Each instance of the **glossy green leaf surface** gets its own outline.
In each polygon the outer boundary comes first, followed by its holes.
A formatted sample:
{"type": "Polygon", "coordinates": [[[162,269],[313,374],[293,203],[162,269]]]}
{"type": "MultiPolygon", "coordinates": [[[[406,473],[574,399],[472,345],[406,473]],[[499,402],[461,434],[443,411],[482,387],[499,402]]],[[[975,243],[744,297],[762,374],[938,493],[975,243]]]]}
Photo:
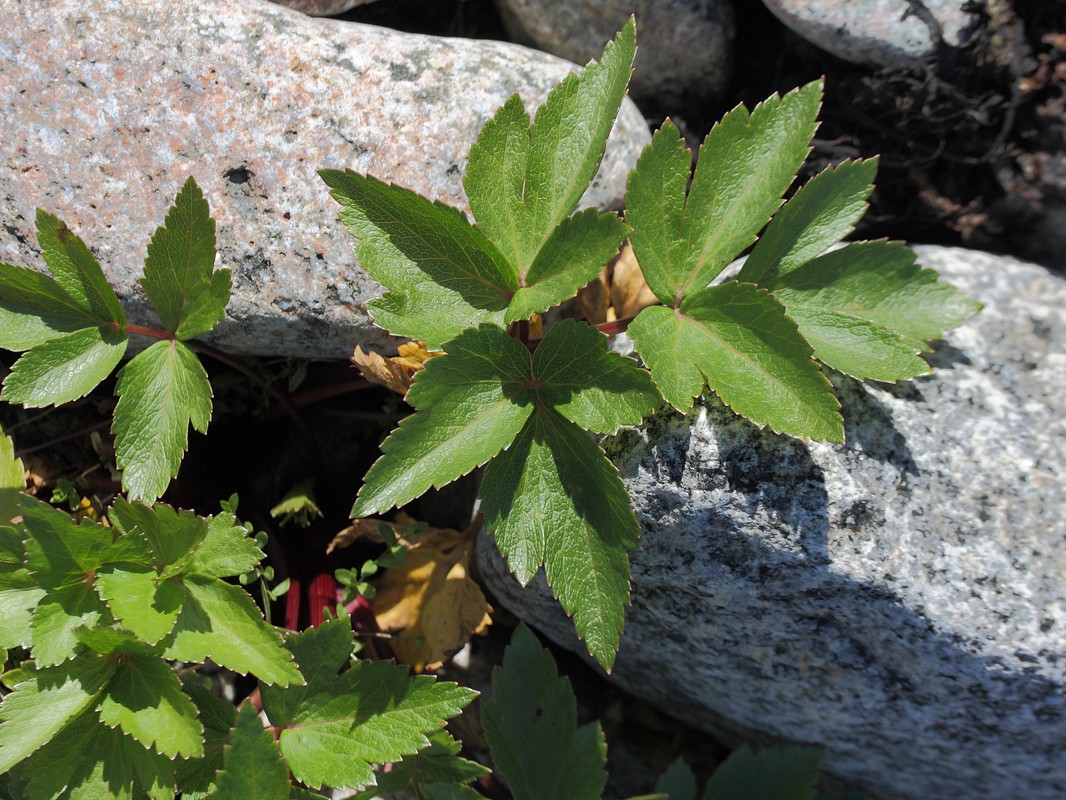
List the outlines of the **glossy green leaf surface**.
{"type": "Polygon", "coordinates": [[[815,795],[815,784],[824,754],[823,748],[804,746],[772,746],[756,752],[744,744],[732,753],[715,771],[705,787],[701,800],[811,800],[815,795]]]}
{"type": "Polygon", "coordinates": [[[434,348],[466,329],[485,321],[500,322],[512,294],[519,287],[513,269],[481,232],[470,225],[460,211],[440,203],[434,203],[406,189],[349,171],[321,170],[322,177],[341,206],[340,218],[356,239],[355,249],[364,270],[391,291],[367,305],[377,324],[394,334],[424,340],[434,348]]]}
{"type": "Polygon", "coordinates": [[[171,340],[158,342],[136,356],[121,369],[116,386],[119,401],[115,409],[113,431],[115,435],[117,464],[123,471],[123,485],[131,499],[151,501],[162,495],[177,472],[188,443],[189,424],[197,431],[206,432],[212,411],[211,389],[205,370],[193,352],[183,343],[171,340]]]}
{"type": "Polygon", "coordinates": [[[32,614],[33,654],[38,666],[52,666],[70,658],[80,649],[76,631],[83,626],[92,626],[111,621],[108,611],[91,586],[84,583],[78,583],[70,585],[52,588],[40,599],[32,614]]]}
{"type": "Polygon", "coordinates": [[[349,661],[354,644],[350,621],[343,617],[297,634],[289,634],[285,642],[307,677],[307,686],[290,689],[261,686],[264,709],[272,724],[283,726],[279,744],[295,777],[309,786],[358,787],[374,782],[373,764],[393,763],[430,745],[428,735],[442,727],[443,721],[457,715],[477,694],[471,690],[426,676],[408,676],[406,668],[385,661],[349,661]]]}
{"type": "Polygon", "coordinates": [[[98,707],[100,719],[108,727],[118,727],[145,747],[149,747],[166,756],[196,757],[203,754],[203,728],[199,721],[194,703],[182,692],[180,682],[175,674],[161,658],[148,654],[146,649],[141,655],[125,655],[117,664],[108,686],[101,696],[98,707]]]}
{"type": "Polygon", "coordinates": [[[856,223],[865,213],[877,168],[877,159],[847,161],[825,170],[806,184],[784,205],[767,226],[742,268],[737,280],[763,285],[772,278],[786,274],[818,256],[852,232],[856,223]]]}
{"type": "Polygon", "coordinates": [[[98,325],[100,320],[87,308],[72,297],[52,278],[34,270],[7,264],[0,264],[0,347],[17,351],[27,350],[57,336],[98,325]]]}
{"type": "Polygon", "coordinates": [[[614,466],[587,433],[555,411],[546,410],[533,416],[515,442],[486,468],[480,492],[487,526],[519,581],[527,583],[543,563],[549,585],[567,613],[574,617],[575,627],[593,655],[608,670],[613,663],[623,623],[623,610],[629,599],[628,551],[636,547],[639,530],[629,502],[629,497],[614,466]]]}
{"type": "Polygon", "coordinates": [[[562,221],[543,245],[522,281],[523,285],[515,293],[508,306],[505,317],[506,322],[530,318],[532,314],[542,312],[575,296],[577,291],[592,281],[615,255],[625,238],[628,228],[616,214],[601,214],[595,209],[587,209],[562,221]]]}
{"type": "Polygon", "coordinates": [[[189,511],[174,509],[164,504],[156,504],[150,507],[141,503],[131,503],[119,497],[110,509],[109,516],[113,524],[127,536],[143,539],[150,548],[153,566],[160,571],[184,564],[208,534],[208,522],[189,511]]]}
{"type": "Polygon", "coordinates": [[[689,194],[684,196],[689,157],[675,126],[664,126],[643,153],[628,181],[627,221],[634,229],[632,241],[636,256],[653,291],[663,302],[673,306],[688,292],[706,287],[735,257],[751,244],[781,203],[781,199],[807,155],[821,98],[821,83],[817,81],[781,97],[773,96],[750,112],[739,105],[711,130],[702,146],[689,194]]]}
{"type": "MultiPolygon", "coordinates": [[[[25,487],[24,466],[21,460],[15,456],[14,445],[11,439],[0,429],[0,528],[11,525],[14,517],[20,514],[19,505],[19,494],[25,487]]],[[[3,546],[0,544],[0,564],[3,560],[3,546]]]]}
{"type": "Polygon", "coordinates": [[[843,426],[838,403],[828,383],[811,357],[813,351],[781,307],[769,294],[749,284],[729,283],[688,294],[677,311],[661,306],[644,309],[628,330],[663,396],[680,411],[690,410],[693,399],[703,391],[704,381],[734,411],[761,426],[767,426],[780,433],[838,442],[843,441],[843,426]]]}
{"type": "Polygon", "coordinates": [[[185,596],[180,585],[174,580],[161,579],[159,573],[147,565],[133,564],[117,564],[103,567],[98,574],[94,585],[98,594],[106,603],[112,615],[126,628],[148,644],[156,644],[172,631],[177,620],[185,596]]]}
{"type": "Polygon", "coordinates": [[[223,755],[224,765],[216,780],[217,789],[212,796],[218,800],[288,800],[290,792],[289,770],[270,732],[265,729],[252,705],[245,705],[241,708],[223,755]]]}
{"type": "Polygon", "coordinates": [[[175,629],[164,642],[166,657],[183,661],[200,662],[209,657],[219,664],[242,674],[253,673],[263,682],[285,686],[303,683],[303,679],[275,629],[265,622],[261,613],[248,594],[238,587],[221,581],[187,577],[181,584],[185,595],[175,629]]]}
{"type": "Polygon", "coordinates": [[[961,294],[951,285],[939,280],[936,273],[915,264],[915,254],[899,242],[876,241],[855,243],[825,254],[786,274],[769,281],[766,285],[799,322],[818,314],[835,316],[839,320],[864,321],[888,330],[906,339],[914,349],[929,349],[926,340],[942,337],[945,331],[962,323],[981,309],[979,304],[961,294]]]}
{"type": "Polygon", "coordinates": [[[622,356],[607,349],[607,338],[590,325],[564,320],[551,327],[534,353],[532,370],[537,397],[542,404],[551,407],[586,430],[597,433],[615,434],[622,425],[638,425],[660,402],[660,396],[647,372],[639,367],[633,359],[622,356]]]}
{"type": "Polygon", "coordinates": [[[230,293],[230,271],[226,269],[213,271],[215,256],[215,223],[210,217],[208,205],[195,181],[189,177],[167,215],[164,225],[156,230],[148,248],[141,285],[164,326],[180,339],[192,338],[211,330],[224,316],[230,293]]]}
{"type": "MultiPolygon", "coordinates": [[[[600,60],[591,62],[579,75],[570,75],[560,83],[538,109],[532,126],[519,98],[513,96],[485,126],[471,151],[464,184],[477,224],[516,269],[525,286],[537,283],[535,264],[558,227],[573,210],[597,172],[608,137],[628,85],[635,49],[635,31],[632,19],[606,47],[600,60]]],[[[552,246],[561,250],[563,241],[552,246]]],[[[609,241],[615,233],[601,237],[609,241]]]]}
{"type": "Polygon", "coordinates": [[[42,593],[32,613],[31,625],[34,643],[34,657],[40,666],[56,664],[71,657],[79,646],[75,631],[82,625],[93,625],[110,618],[107,609],[86,580],[105,562],[112,543],[110,530],[90,521],[77,523],[67,514],[29,496],[23,496],[21,500],[23,519],[22,529],[26,535],[26,568],[34,584],[42,593]]]}
{"type": "Polygon", "coordinates": [[[486,463],[512,441],[532,411],[531,404],[512,401],[530,374],[530,357],[525,347],[496,327],[487,325],[467,331],[447,344],[446,355],[430,360],[408,393],[408,400],[420,411],[402,421],[382,445],[383,455],[368,473],[352,512],[354,516],[369,516],[410,501],[432,486],[442,486],[486,463]]]}
{"type": "Polygon", "coordinates": [[[598,800],[606,783],[606,746],[603,733],[597,722],[577,727],[576,700],[568,681],[559,677],[553,659],[524,625],[519,625],[505,653],[503,665],[492,670],[492,697],[482,701],[482,724],[495,765],[505,777],[515,800],[542,800],[546,798],[566,798],[570,800],[598,800]]]}
{"type": "Polygon", "coordinates": [[[2,395],[3,400],[33,408],[62,404],[83,397],[107,377],[125,354],[128,338],[124,332],[110,331],[96,326],[60,335],[43,342],[27,352],[18,360],[5,380],[2,395]]]}
{"type": "Polygon", "coordinates": [[[80,238],[55,216],[39,209],[36,218],[38,242],[41,248],[43,257],[55,281],[74,301],[87,310],[100,325],[111,323],[122,329],[126,321],[124,313],[98,262],[80,238]]]}
{"type": "Polygon", "coordinates": [[[54,798],[62,800],[141,800],[146,797],[152,800],[172,800],[176,791],[173,763],[169,758],[146,749],[132,738],[99,722],[94,712],[87,712],[78,717],[32,756],[26,763],[25,770],[28,780],[30,798],[54,798]]]}
{"type": "Polygon", "coordinates": [[[193,552],[186,569],[187,574],[204,577],[221,578],[241,575],[250,571],[264,558],[264,554],[244,528],[236,524],[232,514],[222,513],[208,519],[206,536],[193,552]]]}
{"type": "Polygon", "coordinates": [[[76,657],[59,665],[38,670],[30,669],[26,680],[17,684],[13,692],[4,697],[0,707],[0,774],[6,772],[51,739],[92,704],[107,684],[114,670],[114,665],[94,655],[87,654],[76,657]]]}

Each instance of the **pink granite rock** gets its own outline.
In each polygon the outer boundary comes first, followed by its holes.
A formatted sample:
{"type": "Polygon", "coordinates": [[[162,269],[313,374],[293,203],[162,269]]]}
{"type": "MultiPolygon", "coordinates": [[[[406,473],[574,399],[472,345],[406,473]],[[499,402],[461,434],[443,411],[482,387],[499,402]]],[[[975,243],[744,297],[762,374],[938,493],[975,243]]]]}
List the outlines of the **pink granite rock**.
{"type": "MultiPolygon", "coordinates": [[[[0,175],[0,261],[43,269],[33,227],[36,207],[56,212],[93,249],[136,322],[149,317],[137,284],[149,240],[186,178],[193,175],[203,189],[218,223],[219,265],[233,269],[234,299],[212,341],[231,352],[344,357],[356,346],[383,346],[386,337],[370,324],[363,304],[381,290],[358,266],[349,236],[316,169],[351,167],[466,209],[461,180],[469,148],[485,120],[516,90],[528,103],[537,104],[574,65],[512,44],[427,37],[309,16],[265,2],[218,0],[207,9],[195,0],[50,0],[48,4],[4,2],[0,45],[0,129],[5,155],[0,175]]],[[[627,173],[650,135],[634,104],[625,102],[602,168],[582,204],[620,207],[627,173]]]]}

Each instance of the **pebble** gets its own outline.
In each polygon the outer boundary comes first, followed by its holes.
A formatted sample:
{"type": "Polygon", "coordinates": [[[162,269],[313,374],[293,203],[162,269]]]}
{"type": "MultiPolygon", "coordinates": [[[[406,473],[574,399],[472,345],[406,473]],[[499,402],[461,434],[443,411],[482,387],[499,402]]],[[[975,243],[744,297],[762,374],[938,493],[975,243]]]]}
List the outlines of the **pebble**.
{"type": "Polygon", "coordinates": [[[848,0],[763,0],[766,7],[792,31],[823,50],[850,62],[883,66],[899,66],[935,55],[941,43],[958,48],[967,42],[978,20],[977,12],[968,10],[970,3],[964,0],[848,0]]]}
{"type": "Polygon", "coordinates": [[[692,96],[707,98],[718,96],[725,90],[732,73],[733,42],[736,30],[734,8],[729,0],[570,0],[561,3],[549,0],[497,0],[505,26],[512,38],[582,65],[599,53],[603,45],[624,23],[632,13],[636,16],[638,49],[630,90],[635,100],[658,104],[677,103],[692,96]]]}

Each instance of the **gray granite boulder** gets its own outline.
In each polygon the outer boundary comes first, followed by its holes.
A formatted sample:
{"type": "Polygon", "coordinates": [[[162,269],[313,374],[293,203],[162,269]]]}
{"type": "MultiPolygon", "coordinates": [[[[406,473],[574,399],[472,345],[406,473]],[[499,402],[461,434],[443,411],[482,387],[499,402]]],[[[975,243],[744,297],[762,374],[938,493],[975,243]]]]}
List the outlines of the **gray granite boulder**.
{"type": "MultiPolygon", "coordinates": [[[[710,399],[690,419],[664,412],[607,443],[631,494],[642,531],[642,549],[632,557],[632,601],[612,680],[691,725],[730,734],[826,744],[826,770],[887,798],[1019,798],[1051,800],[1066,796],[1066,283],[1060,275],[1009,258],[958,249],[919,247],[920,261],[987,305],[983,312],[940,342],[931,356],[936,373],[905,384],[863,386],[844,378],[837,381],[846,421],[847,445],[809,444],[758,430],[710,399]]],[[[499,602],[568,647],[583,648],[542,584],[520,590],[484,536],[478,549],[482,573],[499,602]]]]}
{"type": "MultiPolygon", "coordinates": [[[[233,269],[234,295],[227,318],[212,340],[231,352],[346,358],[356,345],[380,346],[385,336],[370,324],[363,304],[381,290],[360,269],[334,203],[315,170],[351,167],[465,209],[461,179],[468,151],[483,123],[516,91],[534,105],[575,66],[549,55],[510,44],[411,35],[307,15],[260,0],[217,0],[207,8],[196,0],[50,0],[49,4],[0,2],[0,137],[6,144],[0,175],[0,261],[41,268],[32,221],[38,206],[56,213],[93,248],[135,319],[145,320],[146,306],[136,287],[148,240],[187,177],[193,176],[203,189],[218,223],[219,265],[233,269]]],[[[640,112],[626,100],[601,170],[582,203],[608,208],[621,206],[626,175],[650,136],[640,112]]]]}
{"type": "Polygon", "coordinates": [[[735,19],[731,0],[571,0],[563,3],[551,0],[495,0],[508,32],[513,39],[578,63],[585,63],[600,52],[603,40],[612,37],[630,15],[636,14],[638,48],[630,91],[638,101],[645,99],[659,103],[675,103],[687,97],[713,97],[724,91],[731,75],[735,19]]]}
{"type": "Polygon", "coordinates": [[[965,0],[851,0],[762,0],[768,9],[793,31],[820,48],[847,61],[884,66],[900,65],[934,55],[941,43],[957,48],[967,42],[979,18],[976,6],[965,0]]]}

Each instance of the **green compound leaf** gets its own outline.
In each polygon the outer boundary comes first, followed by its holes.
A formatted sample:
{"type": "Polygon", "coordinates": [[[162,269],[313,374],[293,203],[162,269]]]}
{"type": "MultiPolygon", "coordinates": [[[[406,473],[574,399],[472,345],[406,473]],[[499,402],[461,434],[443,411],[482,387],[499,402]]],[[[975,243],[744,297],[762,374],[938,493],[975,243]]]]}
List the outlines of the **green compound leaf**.
{"type": "Polygon", "coordinates": [[[216,800],[288,800],[290,794],[289,769],[270,732],[265,729],[252,705],[245,704],[240,710],[228,744],[223,753],[224,766],[217,778],[217,789],[212,796],[216,800]]]}
{"type": "Polygon", "coordinates": [[[545,243],[523,279],[522,287],[516,292],[507,309],[505,321],[510,322],[528,318],[573,297],[579,289],[590,283],[617,253],[629,229],[616,214],[601,214],[594,209],[588,209],[562,221],[545,243]]]}
{"type": "Polygon", "coordinates": [[[223,768],[223,750],[230,737],[230,732],[237,722],[237,709],[230,703],[216,696],[198,681],[204,680],[199,675],[186,675],[182,679],[183,690],[196,706],[199,718],[204,728],[204,751],[202,757],[177,761],[175,769],[177,781],[183,791],[182,798],[205,797],[213,786],[216,773],[223,768]]]}
{"type": "MultiPolygon", "coordinates": [[[[461,744],[450,736],[447,731],[442,729],[429,734],[430,745],[416,754],[404,757],[401,762],[389,765],[389,771],[379,770],[376,774],[376,785],[355,795],[354,800],[373,800],[378,797],[397,794],[412,785],[417,784],[422,794],[428,797],[427,790],[431,787],[451,786],[462,788],[462,784],[469,783],[491,772],[489,768],[459,756],[461,744]]],[[[475,792],[473,797],[482,797],[475,792]]]]}
{"type": "Polygon", "coordinates": [[[824,754],[823,748],[807,746],[777,746],[754,752],[746,744],[732,753],[713,774],[705,787],[701,800],[811,800],[815,795],[815,784],[824,754]]]}
{"type": "Polygon", "coordinates": [[[18,361],[4,382],[3,399],[30,407],[57,405],[83,397],[110,374],[125,352],[128,338],[125,332],[125,316],[99,265],[82,241],[54,216],[38,210],[37,221],[39,244],[54,279],[9,265],[0,265],[0,345],[20,350],[28,350],[18,361]]]}
{"type": "Polygon", "coordinates": [[[672,307],[686,292],[703,288],[751,243],[779,206],[781,199],[807,155],[821,98],[822,84],[817,81],[781,97],[774,95],[751,112],[739,105],[711,130],[700,151],[699,160],[687,201],[684,192],[689,155],[675,126],[664,126],[643,153],[628,181],[627,221],[634,229],[633,250],[654,293],[672,307]]]}
{"type": "Polygon", "coordinates": [[[160,503],[150,507],[140,503],[131,503],[119,497],[108,514],[117,529],[127,536],[137,536],[147,542],[152,554],[152,565],[160,570],[189,559],[194,551],[207,535],[207,521],[189,511],[176,510],[167,505],[160,503]]]}
{"type": "Polygon", "coordinates": [[[332,196],[341,204],[341,219],[356,239],[355,249],[364,270],[391,291],[367,305],[377,324],[394,334],[424,340],[434,349],[463,330],[483,322],[503,322],[503,312],[518,286],[516,274],[485,236],[469,224],[460,211],[440,203],[434,203],[409,190],[348,171],[321,170],[320,175],[330,188],[332,196]]]}
{"type": "Polygon", "coordinates": [[[153,566],[161,570],[188,560],[207,534],[208,526],[205,520],[188,511],[174,509],[164,504],[157,504],[150,507],[140,503],[131,503],[119,497],[108,514],[117,528],[127,536],[135,536],[144,540],[150,548],[153,566]]]}
{"type": "Polygon", "coordinates": [[[27,678],[15,686],[13,692],[5,697],[0,705],[0,775],[6,772],[55,736],[69,723],[87,709],[106,686],[114,670],[114,665],[94,655],[81,655],[60,665],[39,670],[23,665],[27,678]]]}
{"type": "Polygon", "coordinates": [[[99,264],[85,245],[61,220],[44,211],[38,210],[36,219],[38,240],[44,260],[56,282],[71,298],[90,313],[98,325],[121,329],[125,327],[126,318],[114,291],[108,283],[99,264]]]}
{"type": "Polygon", "coordinates": [[[79,628],[110,622],[107,608],[89,585],[80,583],[49,590],[39,602],[32,615],[33,655],[38,666],[49,666],[61,663],[75,655],[80,649],[77,633],[79,628]]]}
{"type": "Polygon", "coordinates": [[[486,467],[481,492],[486,524],[519,581],[527,584],[543,563],[549,584],[591,652],[606,670],[612,667],[623,624],[623,610],[629,598],[629,567],[627,551],[636,547],[639,529],[626,490],[614,466],[587,433],[553,410],[545,409],[531,419],[513,444],[486,467]]]}
{"type": "Polygon", "coordinates": [[[607,350],[607,338],[599,331],[585,324],[564,320],[551,327],[534,353],[533,374],[537,383],[537,393],[541,401],[586,430],[597,433],[614,434],[622,425],[637,425],[660,403],[661,398],[648,374],[631,359],[607,350]]]}
{"type": "Polygon", "coordinates": [[[81,715],[33,755],[25,764],[30,798],[55,798],[59,800],[132,800],[146,796],[154,800],[172,800],[176,791],[173,764],[168,758],[146,749],[119,730],[109,728],[98,721],[95,713],[88,712],[81,715]]]}
{"type": "MultiPolygon", "coordinates": [[[[519,97],[512,97],[483,129],[471,151],[464,184],[477,224],[524,279],[532,278],[535,264],[553,233],[573,210],[595,175],[628,83],[635,51],[635,28],[631,19],[605,50],[599,62],[592,61],[579,76],[571,74],[560,83],[538,109],[532,127],[519,97]]],[[[611,239],[620,228],[616,228],[602,239],[611,239]]],[[[560,253],[550,261],[562,260],[560,253]]]]}
{"type": "Polygon", "coordinates": [[[494,762],[507,781],[515,800],[539,800],[564,797],[568,800],[599,800],[606,782],[606,745],[603,733],[597,722],[577,727],[576,700],[568,681],[558,675],[553,659],[524,625],[519,625],[505,653],[502,667],[494,667],[492,676],[493,696],[482,701],[482,724],[494,762]]]}
{"type": "Polygon", "coordinates": [[[361,517],[379,513],[412,500],[432,486],[442,486],[482,465],[511,443],[532,411],[531,403],[518,404],[512,399],[520,392],[522,383],[530,377],[530,355],[524,346],[494,326],[486,325],[465,332],[447,344],[446,355],[428,361],[426,368],[418,374],[406,398],[420,411],[405,419],[382,445],[383,456],[370,468],[353,510],[353,516],[361,517]]]}
{"type": "Polygon", "coordinates": [[[143,655],[147,650],[144,643],[133,633],[122,628],[97,626],[92,628],[84,627],[77,631],[77,639],[91,651],[100,655],[143,655]]]}
{"type": "Polygon", "coordinates": [[[184,600],[175,628],[164,642],[166,657],[181,661],[200,662],[210,658],[220,665],[244,674],[253,673],[263,682],[285,686],[303,683],[303,678],[285,649],[276,630],[265,622],[261,613],[247,593],[238,587],[221,581],[190,577],[183,581],[184,600]]]}
{"type": "Polygon", "coordinates": [[[98,574],[94,586],[114,617],[147,644],[156,644],[172,631],[177,620],[185,596],[179,584],[173,580],[161,579],[160,574],[149,566],[136,564],[105,565],[98,574]]]}
{"type": "MultiPolygon", "coordinates": [[[[946,330],[957,326],[981,309],[980,304],[962,295],[951,285],[938,280],[936,272],[915,265],[915,254],[900,242],[875,241],[855,243],[816,258],[800,268],[767,282],[767,287],[787,308],[816,349],[816,355],[830,366],[851,374],[864,371],[857,359],[841,360],[842,367],[825,358],[818,351],[820,347],[828,349],[825,320],[832,318],[844,329],[848,323],[864,322],[888,330],[906,340],[911,352],[928,349],[927,340],[941,338],[946,330]]],[[[920,373],[928,370],[922,361],[920,373]]]]}
{"type": "Polygon", "coordinates": [[[877,158],[863,161],[847,161],[827,169],[807,183],[780,210],[766,228],[752,252],[746,260],[738,277],[739,281],[764,284],[773,277],[786,274],[808,262],[851,233],[856,223],[865,213],[877,168],[877,158]]]}
{"type": "Polygon", "coordinates": [[[307,679],[307,686],[288,690],[266,686],[261,687],[263,707],[272,725],[281,726],[280,746],[296,778],[307,785],[353,788],[368,785],[374,781],[373,764],[393,763],[430,745],[428,734],[442,727],[442,721],[456,716],[477,694],[454,684],[437,682],[429,676],[408,676],[406,668],[382,661],[349,661],[354,644],[350,621],[345,617],[287,637],[286,646],[292,651],[307,679]]]}
{"type": "Polygon", "coordinates": [[[110,728],[118,727],[143,745],[171,758],[176,756],[197,757],[203,754],[203,728],[199,721],[194,703],[182,692],[179,679],[161,658],[150,654],[142,645],[142,654],[125,656],[118,661],[113,675],[99,702],[98,709],[101,721],[110,728]]]}
{"type": "Polygon", "coordinates": [[[62,404],[83,397],[108,376],[124,355],[128,340],[124,332],[92,327],[61,335],[43,342],[27,352],[17,361],[4,383],[2,399],[32,408],[62,404]]]}
{"type": "Polygon", "coordinates": [[[112,545],[112,538],[109,530],[91,521],[74,522],[69,515],[29,496],[22,496],[23,530],[26,534],[26,567],[34,582],[44,592],[32,613],[33,655],[40,666],[56,664],[73,656],[79,646],[75,631],[82,625],[92,625],[109,618],[107,608],[96,595],[88,581],[91,575],[103,564],[112,545]]]}
{"type": "Polygon", "coordinates": [[[224,316],[231,289],[231,278],[229,269],[213,271],[215,256],[215,221],[210,217],[208,205],[195,181],[189,177],[167,215],[164,226],[157,229],[149,245],[141,285],[164,326],[180,339],[188,339],[211,330],[224,316]]]}
{"type": "Polygon", "coordinates": [[[116,389],[120,399],[115,409],[113,429],[116,439],[116,460],[123,473],[123,484],[130,498],[151,501],[163,494],[172,478],[176,475],[188,441],[188,426],[205,433],[211,416],[211,389],[205,370],[193,352],[179,341],[159,341],[132,359],[119,373],[116,389]]]}
{"type": "Polygon", "coordinates": [[[193,553],[184,571],[189,575],[207,578],[221,578],[242,575],[255,568],[264,557],[264,553],[258,547],[245,528],[237,524],[234,515],[227,513],[223,513],[207,519],[207,535],[193,553]]]}
{"type": "Polygon", "coordinates": [[[670,307],[679,300],[679,291],[685,280],[685,271],[688,248],[681,237],[685,210],[685,194],[690,176],[691,156],[677,127],[668,118],[654,135],[641,154],[635,169],[628,174],[626,197],[626,221],[633,226],[630,241],[646,281],[659,300],[670,307]]]}
{"type": "Polygon", "coordinates": [[[704,382],[734,411],[761,426],[768,426],[776,432],[842,443],[844,434],[838,403],[827,381],[811,358],[812,350],[782,308],[769,294],[749,284],[729,283],[687,294],[678,311],[660,306],[645,309],[627,329],[664,397],[681,412],[691,408],[693,398],[702,393],[704,382]]]}
{"type": "Polygon", "coordinates": [[[26,546],[28,568],[42,586],[49,589],[86,582],[86,578],[103,564],[112,545],[112,535],[110,530],[90,520],[75,522],[69,515],[27,495],[22,495],[21,502],[23,528],[28,535],[26,546]]]}
{"type": "Polygon", "coordinates": [[[100,321],[87,309],[61,288],[53,279],[34,270],[0,263],[0,347],[16,351],[28,350],[56,336],[99,325],[100,321]]]}

